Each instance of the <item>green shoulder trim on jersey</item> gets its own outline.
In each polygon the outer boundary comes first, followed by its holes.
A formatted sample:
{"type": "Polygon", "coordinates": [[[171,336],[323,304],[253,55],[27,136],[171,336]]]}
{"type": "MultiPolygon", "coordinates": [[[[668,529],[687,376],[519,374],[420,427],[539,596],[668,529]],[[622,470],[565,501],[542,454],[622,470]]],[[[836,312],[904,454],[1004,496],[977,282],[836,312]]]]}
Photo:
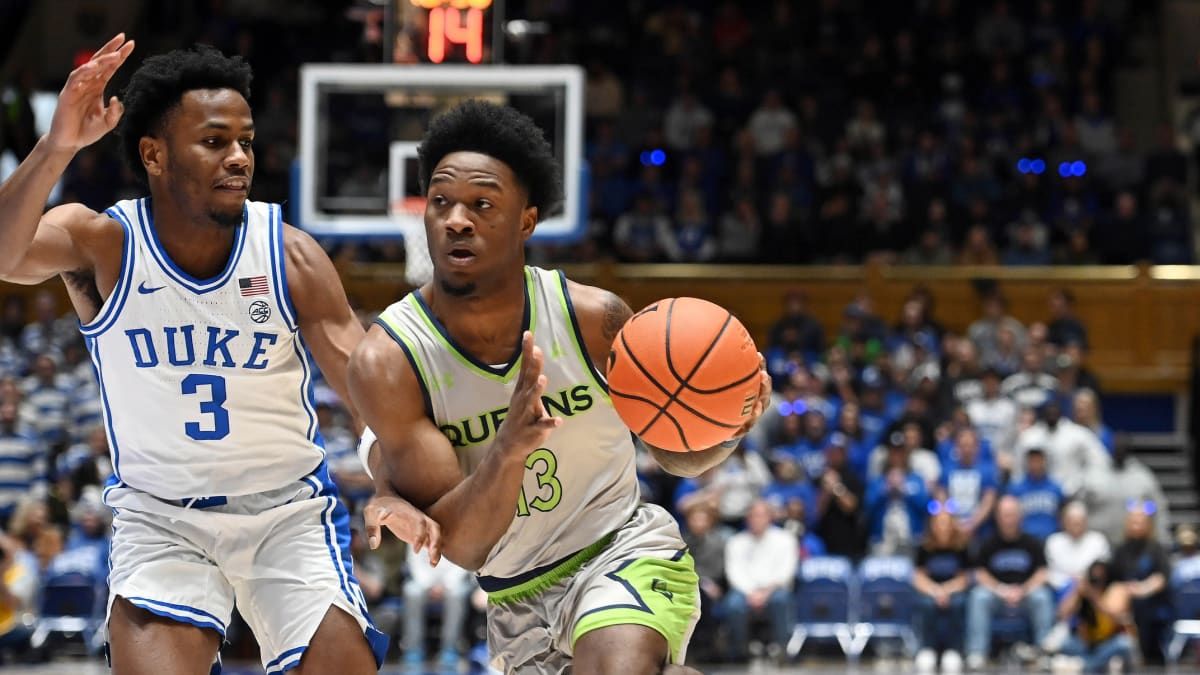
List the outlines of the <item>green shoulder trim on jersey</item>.
{"type": "Polygon", "coordinates": [[[488,602],[496,604],[508,604],[532,598],[559,581],[574,574],[585,564],[596,557],[615,538],[615,533],[610,533],[599,540],[579,551],[548,571],[511,587],[488,593],[488,602]]]}
{"type": "Polygon", "coordinates": [[[646,626],[658,632],[667,640],[671,663],[681,664],[694,626],[700,615],[698,580],[691,553],[681,552],[682,556],[676,559],[645,557],[623,562],[615,571],[608,573],[605,577],[621,584],[630,595],[629,602],[588,609],[576,621],[571,638],[573,647],[584,634],[604,627],[629,624],[646,626]]]}
{"type": "Polygon", "coordinates": [[[588,355],[574,308],[569,296],[566,276],[560,269],[557,273],[558,282],[554,284],[563,313],[570,325],[572,341],[575,346],[577,355],[580,359],[585,369],[591,376],[606,399],[610,399],[606,381],[596,368],[594,364],[588,355]]]}
{"type": "Polygon", "coordinates": [[[431,381],[414,345],[406,334],[398,319],[394,315],[394,309],[399,303],[389,307],[376,318],[375,322],[383,328],[402,350],[413,369],[422,392],[423,399],[427,416],[433,421],[434,415],[430,387],[431,381]]]}
{"type": "Polygon", "coordinates": [[[523,269],[526,285],[526,300],[529,305],[529,318],[528,329],[533,331],[537,324],[538,297],[536,292],[538,287],[536,276],[533,270],[528,265],[523,269]]]}
{"type": "MultiPolygon", "coordinates": [[[[519,343],[514,359],[502,375],[480,364],[466,354],[450,339],[443,326],[432,315],[423,301],[413,291],[405,299],[425,324],[429,332],[443,347],[446,351],[466,369],[484,378],[504,384],[513,380],[519,372],[521,360],[519,343]]],[[[524,329],[532,330],[537,321],[537,304],[534,292],[535,288],[530,270],[525,267],[525,309],[527,320],[524,329]]]]}

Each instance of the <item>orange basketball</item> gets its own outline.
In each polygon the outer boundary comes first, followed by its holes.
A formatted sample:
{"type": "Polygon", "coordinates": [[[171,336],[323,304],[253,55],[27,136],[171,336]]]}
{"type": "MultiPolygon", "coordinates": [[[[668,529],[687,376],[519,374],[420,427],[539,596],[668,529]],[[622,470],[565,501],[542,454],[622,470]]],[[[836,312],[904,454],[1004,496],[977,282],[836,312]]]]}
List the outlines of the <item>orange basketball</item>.
{"type": "Polygon", "coordinates": [[[706,449],[730,439],[750,416],[760,388],[759,357],[754,343],[744,326],[727,310],[706,300],[686,297],[658,300],[631,317],[616,336],[606,365],[611,400],[624,423],[645,442],[666,450],[681,452],[706,449]]]}

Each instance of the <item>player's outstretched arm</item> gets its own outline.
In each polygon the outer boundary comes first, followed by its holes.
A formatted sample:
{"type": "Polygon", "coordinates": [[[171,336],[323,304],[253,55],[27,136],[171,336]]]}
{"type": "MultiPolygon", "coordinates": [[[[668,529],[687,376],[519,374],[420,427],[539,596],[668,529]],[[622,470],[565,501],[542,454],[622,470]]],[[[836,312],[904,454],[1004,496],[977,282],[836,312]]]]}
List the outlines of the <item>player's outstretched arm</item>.
{"type": "Polygon", "coordinates": [[[350,393],[365,421],[379,439],[368,461],[378,487],[372,505],[389,505],[398,494],[434,519],[440,531],[442,553],[459,566],[473,570],[481,567],[514,518],[527,457],[562,420],[547,416],[540,399],[546,380],[541,374],[542,355],[527,332],[524,338],[521,370],[506,419],[501,425],[491,450],[471,475],[464,478],[453,446],[427,415],[419,383],[401,348],[380,326],[373,326],[350,360],[348,379],[350,393]]]}
{"type": "Polygon", "coordinates": [[[361,423],[349,395],[346,379],[347,366],[351,354],[365,336],[365,331],[351,307],[336,269],[326,253],[310,235],[290,225],[284,224],[285,271],[289,291],[295,307],[300,332],[326,380],[347,407],[356,425],[355,432],[361,434],[361,423]]]}
{"type": "MultiPolygon", "coordinates": [[[[634,312],[620,297],[604,289],[568,282],[568,289],[591,360],[598,370],[603,372],[614,338],[634,312]]],[[[695,477],[720,464],[735,450],[741,438],[753,427],[769,402],[771,390],[770,379],[765,368],[765,363],[760,354],[760,393],[748,421],[736,432],[731,440],[708,449],[684,453],[667,451],[645,444],[659,464],[668,472],[681,477],[695,477]]]]}
{"type": "Polygon", "coordinates": [[[60,93],[49,133],[41,138],[30,154],[0,187],[0,260],[0,280],[21,283],[37,283],[65,271],[91,268],[92,257],[86,240],[88,232],[75,232],[77,227],[85,230],[96,218],[96,213],[77,204],[60,207],[42,215],[51,190],[78,150],[95,142],[114,128],[124,110],[115,96],[105,106],[104,89],[114,73],[132,52],[134,44],[120,33],[97,51],[89,61],[72,71],[60,93]]]}

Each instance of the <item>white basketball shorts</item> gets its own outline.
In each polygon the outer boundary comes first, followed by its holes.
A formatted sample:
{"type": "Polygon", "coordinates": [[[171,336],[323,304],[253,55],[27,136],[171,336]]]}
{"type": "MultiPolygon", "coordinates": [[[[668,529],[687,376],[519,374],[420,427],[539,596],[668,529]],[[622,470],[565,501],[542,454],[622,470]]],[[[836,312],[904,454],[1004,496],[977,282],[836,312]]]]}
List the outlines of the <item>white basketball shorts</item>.
{"type": "Polygon", "coordinates": [[[283,488],[246,496],[163,500],[113,479],[105,490],[105,503],[114,510],[108,609],[118,595],[138,607],[158,615],[225,634],[235,604],[260,644],[262,664],[268,675],[278,675],[297,666],[331,604],[356,618],[380,666],[387,649],[387,637],[374,628],[353,572],[348,514],[323,462],[311,474],[283,488]]]}

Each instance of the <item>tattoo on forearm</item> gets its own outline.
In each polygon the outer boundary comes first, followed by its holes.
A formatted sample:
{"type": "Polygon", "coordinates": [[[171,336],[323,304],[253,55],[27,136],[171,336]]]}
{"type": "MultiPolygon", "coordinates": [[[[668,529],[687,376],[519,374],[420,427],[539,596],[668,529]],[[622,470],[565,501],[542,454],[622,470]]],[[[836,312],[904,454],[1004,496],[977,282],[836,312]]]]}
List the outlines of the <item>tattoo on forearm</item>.
{"type": "Polygon", "coordinates": [[[633,313],[627,304],[620,297],[610,293],[606,299],[602,329],[606,341],[612,341],[633,313]]]}

